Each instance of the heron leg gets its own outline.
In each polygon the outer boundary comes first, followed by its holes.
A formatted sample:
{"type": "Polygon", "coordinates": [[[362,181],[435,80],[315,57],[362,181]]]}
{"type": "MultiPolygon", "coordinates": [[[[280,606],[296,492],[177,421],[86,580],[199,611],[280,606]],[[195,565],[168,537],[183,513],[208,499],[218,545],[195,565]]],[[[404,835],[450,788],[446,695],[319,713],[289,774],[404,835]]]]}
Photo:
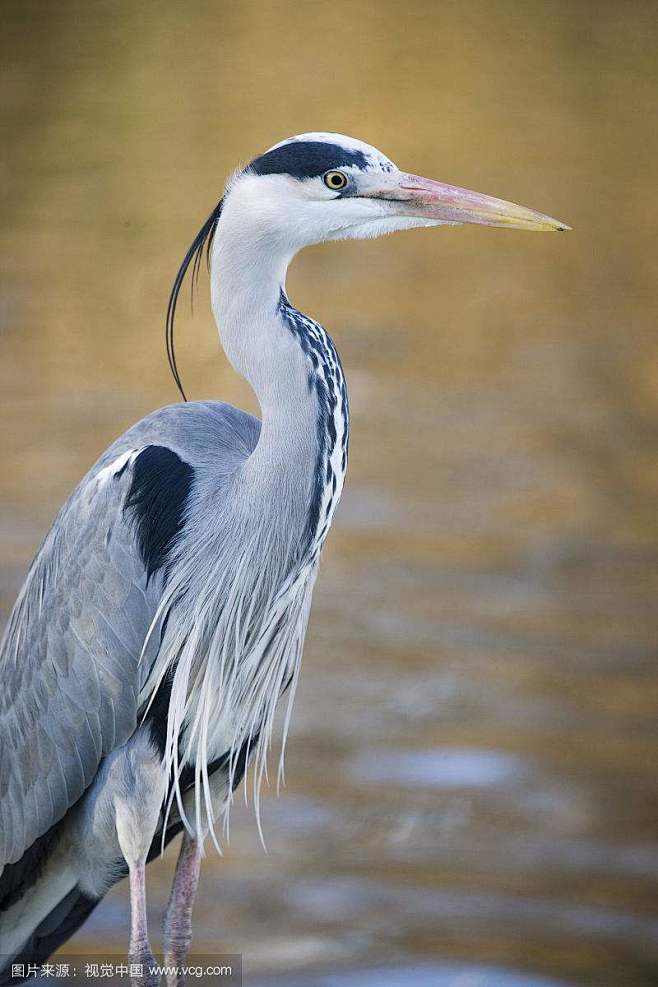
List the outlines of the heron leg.
{"type": "Polygon", "coordinates": [[[145,860],[129,865],[130,902],[131,906],[131,922],[129,952],[129,957],[131,980],[133,987],[155,987],[159,984],[160,978],[155,972],[151,972],[155,965],[155,959],[153,955],[148,937],[146,909],[145,870],[145,860]]]}
{"type": "Polygon", "coordinates": [[[129,952],[130,976],[133,987],[157,987],[161,977],[154,972],[155,962],[148,937],[147,923],[145,874],[147,858],[156,830],[165,793],[166,779],[159,754],[152,744],[149,735],[145,733],[132,741],[117,769],[119,790],[113,799],[116,831],[119,847],[128,867],[130,892],[131,920],[129,952]]]}
{"type": "Polygon", "coordinates": [[[177,967],[178,973],[167,973],[167,987],[183,987],[185,982],[182,970],[192,939],[192,910],[199,879],[202,850],[202,841],[195,838],[185,831],[183,837],[170,897],[163,924],[163,945],[165,966],[177,967]]]}

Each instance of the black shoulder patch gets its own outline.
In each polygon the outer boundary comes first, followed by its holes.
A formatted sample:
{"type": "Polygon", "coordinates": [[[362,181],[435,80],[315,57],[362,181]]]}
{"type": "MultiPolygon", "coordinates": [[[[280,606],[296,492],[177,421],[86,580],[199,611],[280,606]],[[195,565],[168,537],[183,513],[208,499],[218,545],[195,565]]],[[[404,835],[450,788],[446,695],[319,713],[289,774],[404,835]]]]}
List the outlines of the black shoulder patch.
{"type": "Polygon", "coordinates": [[[169,552],[184,523],[184,511],[194,476],[194,469],[170,449],[163,446],[151,445],[142,450],[134,461],[132,482],[124,508],[131,511],[136,530],[140,552],[146,568],[148,578],[166,564],[169,552]]]}
{"type": "Polygon", "coordinates": [[[303,179],[317,177],[332,169],[349,166],[365,169],[369,163],[365,153],[359,150],[345,148],[340,145],[318,141],[294,141],[267,152],[254,160],[246,170],[258,175],[287,174],[298,179],[303,179]]]}

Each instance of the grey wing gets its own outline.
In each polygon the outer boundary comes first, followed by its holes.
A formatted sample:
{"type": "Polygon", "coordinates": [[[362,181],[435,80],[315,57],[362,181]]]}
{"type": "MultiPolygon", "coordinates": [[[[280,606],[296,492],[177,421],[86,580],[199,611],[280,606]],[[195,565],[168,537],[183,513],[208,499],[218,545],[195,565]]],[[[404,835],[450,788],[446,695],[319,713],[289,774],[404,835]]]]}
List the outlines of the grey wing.
{"type": "Polygon", "coordinates": [[[215,495],[222,477],[234,471],[254,449],[261,424],[253,417],[220,402],[192,402],[160,409],[128,430],[99,460],[62,509],[33,564],[11,616],[0,649],[0,868],[19,859],[27,848],[64,815],[92,781],[102,757],[127,740],[135,729],[143,687],[160,645],[159,627],[148,636],[161,597],[167,554],[182,529],[188,497],[195,482],[205,475],[215,495]]]}
{"type": "Polygon", "coordinates": [[[61,511],[34,562],[10,619],[0,649],[0,868],[19,859],[34,840],[49,829],[82,794],[92,780],[102,757],[127,739],[135,729],[142,668],[139,658],[158,604],[159,578],[149,580],[126,504],[133,475],[128,452],[124,461],[90,472],[61,511]]]}

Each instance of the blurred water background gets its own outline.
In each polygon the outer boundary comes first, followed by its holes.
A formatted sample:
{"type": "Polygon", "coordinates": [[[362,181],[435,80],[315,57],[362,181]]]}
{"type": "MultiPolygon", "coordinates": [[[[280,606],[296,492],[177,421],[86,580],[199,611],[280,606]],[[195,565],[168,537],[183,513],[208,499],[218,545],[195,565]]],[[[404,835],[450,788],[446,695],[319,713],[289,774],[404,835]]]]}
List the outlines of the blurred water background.
{"type": "MultiPolygon", "coordinates": [[[[237,800],[229,849],[206,863],[196,913],[196,950],[244,954],[245,984],[296,987],[553,987],[564,985],[647,987],[658,982],[658,852],[656,614],[656,284],[658,16],[653,2],[439,2],[376,0],[313,2],[5,1],[2,6],[2,264],[0,362],[2,421],[0,604],[6,618],[33,553],[62,500],[104,447],[139,416],[177,397],[164,360],[162,316],[177,264],[234,168],[288,134],[317,129],[351,133],[380,147],[405,169],[527,204],[571,223],[575,232],[560,237],[478,229],[418,231],[371,243],[334,244],[308,250],[296,261],[289,280],[291,298],[330,328],[343,357],[351,393],[353,428],[348,482],[318,584],[289,747],[286,790],[263,808],[269,854],[260,848],[251,809],[237,800]]],[[[188,392],[256,409],[249,390],[231,371],[218,348],[203,282],[193,322],[181,307],[180,363],[188,392]]],[[[127,942],[127,893],[122,884],[102,904],[68,951],[123,950],[127,942]]],[[[156,939],[173,865],[173,851],[150,869],[150,904],[156,939]]]]}

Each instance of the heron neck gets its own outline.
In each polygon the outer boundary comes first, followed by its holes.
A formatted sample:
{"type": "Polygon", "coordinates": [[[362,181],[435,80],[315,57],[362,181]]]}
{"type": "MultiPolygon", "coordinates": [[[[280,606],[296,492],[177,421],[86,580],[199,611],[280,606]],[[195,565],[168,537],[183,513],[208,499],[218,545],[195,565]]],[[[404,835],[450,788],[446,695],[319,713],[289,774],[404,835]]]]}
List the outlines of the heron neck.
{"type": "Polygon", "coordinates": [[[213,245],[211,268],[212,306],[223,348],[234,369],[248,381],[259,401],[262,417],[261,435],[253,458],[262,466],[284,466],[289,476],[295,465],[313,468],[317,456],[317,401],[308,384],[308,361],[299,340],[290,332],[281,316],[279,304],[287,270],[294,251],[255,230],[250,232],[242,221],[240,228],[236,230],[231,210],[227,207],[217,228],[213,245]]]}

